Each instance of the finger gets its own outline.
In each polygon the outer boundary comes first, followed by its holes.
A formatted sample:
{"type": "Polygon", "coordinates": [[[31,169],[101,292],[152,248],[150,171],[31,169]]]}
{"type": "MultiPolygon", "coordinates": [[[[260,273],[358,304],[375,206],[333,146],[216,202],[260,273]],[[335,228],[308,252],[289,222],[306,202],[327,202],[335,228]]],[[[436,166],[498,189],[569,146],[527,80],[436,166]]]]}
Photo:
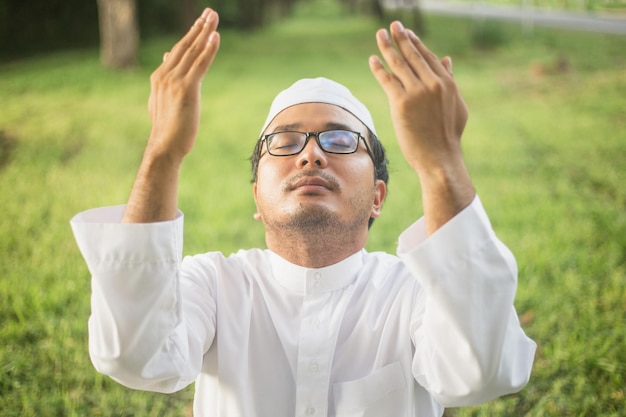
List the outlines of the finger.
{"type": "Polygon", "coordinates": [[[440,61],[451,77],[452,76],[453,76],[452,64],[452,60],[451,57],[447,56],[440,61]]]}
{"type": "Polygon", "coordinates": [[[201,17],[203,18],[207,25],[210,32],[214,32],[217,28],[219,21],[219,16],[217,12],[212,10],[212,9],[207,8],[201,17]]]}
{"type": "Polygon", "coordinates": [[[412,30],[408,29],[406,32],[411,42],[418,51],[420,55],[428,66],[430,70],[430,72],[439,76],[449,75],[449,71],[444,67],[437,56],[433,52],[429,50],[421,40],[412,30]]]}
{"type": "Polygon", "coordinates": [[[176,66],[176,72],[181,75],[187,74],[191,67],[195,65],[196,61],[204,59],[207,52],[212,52],[214,49],[215,42],[211,43],[211,39],[215,40],[214,36],[218,23],[218,16],[216,12],[211,11],[201,25],[202,26],[201,30],[184,51],[179,63],[176,66]]]}
{"type": "Polygon", "coordinates": [[[404,92],[404,88],[400,82],[394,75],[389,73],[385,68],[378,56],[372,55],[369,59],[369,66],[371,71],[375,78],[382,88],[388,97],[404,92]]]}
{"type": "Polygon", "coordinates": [[[406,87],[415,80],[416,75],[413,70],[409,65],[407,61],[395,48],[387,30],[381,29],[376,33],[377,44],[382,56],[390,71],[398,80],[402,85],[406,87]]]}
{"type": "Polygon", "coordinates": [[[163,62],[165,62],[170,54],[171,53],[167,52],[165,54],[164,52],[163,58],[163,62]]]}
{"type": "Polygon", "coordinates": [[[207,45],[189,69],[188,74],[195,79],[200,80],[206,73],[210,67],[219,49],[220,41],[220,36],[218,32],[213,32],[209,37],[207,45]]]}
{"type": "Polygon", "coordinates": [[[205,30],[207,26],[206,23],[211,14],[212,10],[208,8],[206,8],[198,19],[197,19],[189,30],[173,47],[167,58],[167,63],[166,68],[172,68],[178,64],[185,55],[190,46],[194,44],[198,37],[203,35],[203,31],[208,38],[205,30]]]}
{"type": "Polygon", "coordinates": [[[394,21],[390,26],[391,35],[398,48],[399,52],[406,61],[414,76],[422,80],[426,78],[432,77],[433,72],[430,64],[426,58],[416,46],[413,41],[409,36],[409,31],[405,29],[400,21],[394,21]]]}
{"type": "Polygon", "coordinates": [[[166,53],[167,57],[164,56],[164,62],[167,62],[168,65],[163,65],[167,68],[170,68],[176,65],[184,54],[185,49],[189,47],[189,46],[198,35],[202,29],[202,24],[204,20],[200,18],[198,18],[189,30],[171,49],[171,51],[166,53]]]}

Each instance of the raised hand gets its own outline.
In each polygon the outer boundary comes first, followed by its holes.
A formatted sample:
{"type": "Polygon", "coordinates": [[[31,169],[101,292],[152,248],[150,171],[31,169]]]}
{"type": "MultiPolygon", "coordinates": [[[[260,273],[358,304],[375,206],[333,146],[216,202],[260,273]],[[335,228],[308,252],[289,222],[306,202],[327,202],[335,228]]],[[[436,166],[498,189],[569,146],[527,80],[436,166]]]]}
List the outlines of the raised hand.
{"type": "Polygon", "coordinates": [[[164,57],[164,61],[151,75],[151,93],[149,101],[149,111],[152,122],[152,128],[146,149],[122,219],[123,222],[138,223],[159,222],[173,219],[177,213],[178,183],[180,169],[183,159],[193,148],[199,128],[200,114],[201,84],[219,48],[220,37],[216,31],[218,23],[218,14],[207,7],[189,31],[164,57]]]}
{"type": "Polygon", "coordinates": [[[152,122],[152,128],[148,151],[181,159],[193,148],[199,125],[201,83],[219,48],[220,37],[217,31],[218,17],[216,11],[206,8],[185,36],[165,55],[162,65],[154,71],[151,77],[151,93],[149,101],[149,110],[152,122]]]}
{"type": "Polygon", "coordinates": [[[377,32],[377,44],[390,71],[386,70],[378,57],[374,56],[370,58],[370,68],[389,99],[392,117],[398,140],[404,155],[411,166],[418,170],[427,169],[435,164],[445,164],[460,152],[460,139],[468,117],[467,108],[458,90],[451,71],[451,60],[447,57],[440,61],[417,37],[411,30],[404,29],[400,22],[394,22],[391,26],[392,41],[386,30],[382,29],[377,32]]]}
{"type": "Polygon", "coordinates": [[[387,65],[387,70],[378,56],[372,56],[369,61],[370,69],[388,97],[392,119],[400,148],[407,161],[418,173],[422,186],[424,210],[428,232],[432,233],[470,203],[474,196],[474,190],[462,157],[461,146],[461,137],[468,118],[468,110],[460,94],[452,74],[451,60],[447,57],[441,60],[427,48],[413,32],[404,28],[400,22],[393,22],[390,28],[391,38],[386,30],[380,29],[376,35],[378,47],[387,65]]]}

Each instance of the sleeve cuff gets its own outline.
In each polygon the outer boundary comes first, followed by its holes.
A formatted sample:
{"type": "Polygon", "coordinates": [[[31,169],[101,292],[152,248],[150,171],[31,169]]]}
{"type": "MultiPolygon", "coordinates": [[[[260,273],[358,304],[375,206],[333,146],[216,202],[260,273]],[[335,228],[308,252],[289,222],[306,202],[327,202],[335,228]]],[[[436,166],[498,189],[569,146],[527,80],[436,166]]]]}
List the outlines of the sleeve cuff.
{"type": "Polygon", "coordinates": [[[493,275],[517,277],[516,260],[506,246],[497,239],[482,204],[477,195],[472,203],[434,233],[427,238],[423,219],[419,220],[402,233],[399,239],[398,255],[413,272],[425,287],[440,286],[449,280],[454,282],[448,282],[452,287],[460,290],[465,285],[473,285],[468,282],[461,285],[450,277],[469,274],[471,270],[489,265],[489,271],[482,271],[480,275],[486,278],[493,275]]]}
{"type": "Polygon", "coordinates": [[[184,215],[179,210],[174,220],[154,223],[121,223],[125,205],[92,209],[78,214],[72,218],[70,222],[76,241],[83,256],[90,266],[95,268],[98,264],[160,262],[181,262],[182,256],[184,215]]]}
{"type": "Polygon", "coordinates": [[[416,221],[403,232],[400,234],[397,252],[399,256],[404,256],[423,246],[429,246],[436,245],[440,242],[444,244],[448,247],[458,246],[457,242],[462,244],[461,240],[458,236],[484,236],[489,238],[493,234],[490,222],[477,194],[473,201],[465,208],[445,224],[429,237],[426,236],[425,221],[423,217],[416,221]]]}

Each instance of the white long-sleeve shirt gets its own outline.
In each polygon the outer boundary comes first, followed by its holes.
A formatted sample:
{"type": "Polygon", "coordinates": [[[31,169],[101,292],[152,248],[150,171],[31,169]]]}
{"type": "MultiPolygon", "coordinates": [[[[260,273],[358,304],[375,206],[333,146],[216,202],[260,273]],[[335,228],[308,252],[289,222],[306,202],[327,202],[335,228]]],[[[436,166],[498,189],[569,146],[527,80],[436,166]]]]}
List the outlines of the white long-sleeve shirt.
{"type": "Polygon", "coordinates": [[[334,265],[320,269],[306,268],[288,262],[269,250],[243,250],[229,256],[212,252],[182,259],[183,214],[172,221],[152,224],[120,224],[123,206],[96,209],[78,214],[71,223],[80,248],[92,274],[92,314],[89,321],[89,351],[96,369],[130,388],[173,393],[195,381],[194,416],[199,417],[226,416],[264,417],[321,416],[442,416],[443,407],[476,404],[521,389],[529,379],[536,345],[522,332],[513,304],[517,280],[516,263],[511,253],[496,237],[478,199],[426,240],[422,218],[399,237],[398,256],[362,250],[334,265]]]}

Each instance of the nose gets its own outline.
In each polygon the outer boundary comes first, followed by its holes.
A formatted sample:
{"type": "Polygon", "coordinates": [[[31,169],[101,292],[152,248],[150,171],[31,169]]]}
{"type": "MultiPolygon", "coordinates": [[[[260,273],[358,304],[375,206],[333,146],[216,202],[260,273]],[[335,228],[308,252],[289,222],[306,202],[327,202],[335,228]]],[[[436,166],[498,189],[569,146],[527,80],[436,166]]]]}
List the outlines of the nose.
{"type": "Polygon", "coordinates": [[[301,169],[316,168],[325,168],[328,162],[327,159],[327,155],[320,147],[317,141],[317,137],[311,136],[309,140],[305,147],[297,156],[296,162],[297,166],[301,169]]]}

